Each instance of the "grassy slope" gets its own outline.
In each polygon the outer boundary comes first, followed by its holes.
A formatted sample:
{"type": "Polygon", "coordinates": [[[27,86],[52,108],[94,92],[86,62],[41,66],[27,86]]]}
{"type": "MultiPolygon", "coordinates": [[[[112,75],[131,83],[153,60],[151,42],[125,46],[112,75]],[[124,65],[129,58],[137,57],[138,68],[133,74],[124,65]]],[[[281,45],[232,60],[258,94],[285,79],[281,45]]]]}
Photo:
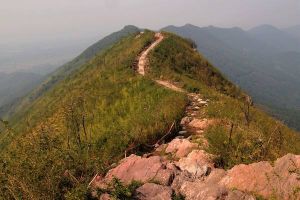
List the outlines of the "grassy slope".
{"type": "Polygon", "coordinates": [[[159,77],[173,80],[187,89],[191,91],[199,91],[203,98],[211,100],[208,107],[207,106],[200,117],[217,119],[218,123],[211,127],[206,133],[206,137],[211,145],[208,151],[218,156],[217,161],[221,167],[229,168],[236,164],[245,163],[249,163],[264,160],[273,160],[289,152],[297,154],[300,154],[300,138],[299,133],[290,129],[280,122],[271,117],[256,107],[250,106],[249,125],[245,116],[247,105],[246,101],[244,100],[245,94],[225,79],[221,77],[220,73],[200,55],[191,49],[192,44],[172,34],[166,33],[169,36],[152,53],[150,62],[151,70],[150,68],[151,76],[155,78],[159,77]],[[234,128],[230,132],[232,124],[234,128]]]}
{"type": "Polygon", "coordinates": [[[136,56],[149,41],[153,39],[153,33],[148,32],[136,40],[134,35],[121,41],[101,55],[92,60],[36,100],[19,120],[14,129],[19,135],[7,149],[8,151],[1,160],[1,179],[2,183],[0,196],[18,195],[31,199],[53,199],[62,195],[67,191],[73,191],[81,187],[86,188],[87,181],[97,172],[105,171],[109,165],[122,157],[125,150],[129,145],[133,145],[153,142],[166,131],[173,121],[179,119],[186,104],[186,97],[158,86],[152,81],[136,75],[134,71],[130,68],[136,56]],[[73,175],[80,183],[74,182],[73,175]],[[72,176],[66,175],[66,169],[72,176]]]}
{"type": "Polygon", "coordinates": [[[75,70],[79,68],[83,65],[88,61],[105,49],[111,46],[116,42],[130,34],[138,33],[140,29],[132,25],[128,25],[119,31],[113,33],[105,37],[88,48],[78,56],[71,61],[67,63],[60,67],[48,76],[46,78],[38,87],[25,97],[15,101],[11,104],[9,104],[0,109],[0,114],[7,118],[13,117],[15,113],[19,114],[22,113],[23,108],[30,106],[31,102],[35,101],[36,99],[44,94],[56,84],[72,73],[75,70]]]}

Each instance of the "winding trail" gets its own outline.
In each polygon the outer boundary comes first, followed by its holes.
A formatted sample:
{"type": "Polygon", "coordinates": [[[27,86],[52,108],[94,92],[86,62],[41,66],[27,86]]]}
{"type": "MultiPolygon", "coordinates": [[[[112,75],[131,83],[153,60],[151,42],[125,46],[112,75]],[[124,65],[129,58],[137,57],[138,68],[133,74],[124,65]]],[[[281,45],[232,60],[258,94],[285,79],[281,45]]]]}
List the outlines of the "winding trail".
{"type": "Polygon", "coordinates": [[[164,38],[164,36],[160,33],[156,33],[155,35],[155,39],[156,39],[150,46],[141,53],[141,55],[138,60],[138,73],[144,76],[145,74],[145,70],[147,62],[147,57],[150,51],[156,47],[164,38]]]}
{"type": "MultiPolygon", "coordinates": [[[[162,33],[159,32],[155,34],[155,40],[148,48],[143,51],[138,59],[138,64],[137,71],[140,75],[144,76],[145,74],[145,69],[147,65],[147,59],[150,52],[152,50],[161,42],[163,41],[164,37],[162,33]]],[[[156,83],[162,86],[175,91],[180,92],[186,92],[181,88],[180,88],[168,81],[164,80],[155,80],[156,83]]]]}

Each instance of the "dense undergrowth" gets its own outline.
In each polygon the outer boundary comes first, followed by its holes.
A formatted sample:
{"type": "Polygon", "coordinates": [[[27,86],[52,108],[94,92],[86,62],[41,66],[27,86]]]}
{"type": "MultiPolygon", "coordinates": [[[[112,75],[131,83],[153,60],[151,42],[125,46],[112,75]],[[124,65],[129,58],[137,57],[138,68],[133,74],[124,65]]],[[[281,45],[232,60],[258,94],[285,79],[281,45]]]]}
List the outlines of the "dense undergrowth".
{"type": "Polygon", "coordinates": [[[3,154],[1,158],[0,174],[1,188],[0,196],[9,198],[24,199],[62,199],[67,196],[71,199],[82,198],[86,190],[88,182],[98,172],[105,172],[109,165],[121,158],[128,147],[146,143],[152,143],[168,130],[173,121],[180,118],[186,104],[186,96],[157,86],[153,81],[136,75],[131,66],[136,56],[153,38],[153,32],[146,32],[142,37],[136,39],[134,35],[122,40],[112,47],[86,64],[35,101],[24,113],[16,119],[17,123],[13,124],[14,134],[12,142],[6,149],[7,153],[3,154]]]}
{"type": "Polygon", "coordinates": [[[192,92],[195,91],[200,93],[204,99],[209,99],[210,101],[207,107],[203,110],[201,118],[209,118],[213,119],[217,122],[206,131],[205,135],[208,140],[210,145],[208,151],[216,156],[216,163],[219,167],[230,168],[237,164],[244,163],[246,164],[259,161],[266,160],[274,161],[277,158],[289,153],[300,154],[300,134],[288,128],[281,122],[274,119],[253,105],[250,99],[238,88],[222,77],[222,75],[203,57],[192,49],[193,45],[191,41],[182,39],[172,34],[166,33],[167,37],[151,54],[150,65],[150,77],[168,79],[192,92]]]}

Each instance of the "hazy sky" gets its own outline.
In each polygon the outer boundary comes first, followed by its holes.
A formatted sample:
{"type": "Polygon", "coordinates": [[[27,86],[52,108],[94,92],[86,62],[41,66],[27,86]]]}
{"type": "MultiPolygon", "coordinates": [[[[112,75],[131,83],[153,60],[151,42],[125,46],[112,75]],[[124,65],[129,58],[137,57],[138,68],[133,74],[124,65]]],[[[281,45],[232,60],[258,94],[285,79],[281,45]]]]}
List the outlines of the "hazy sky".
{"type": "Polygon", "coordinates": [[[280,27],[284,27],[297,24],[300,24],[300,0],[0,0],[0,43],[18,42],[63,39],[73,39],[89,37],[93,37],[97,35],[102,36],[120,28],[127,24],[132,24],[142,27],[157,29],[170,24],[179,25],[190,23],[200,26],[212,25],[225,27],[238,26],[245,28],[249,28],[261,24],[271,24],[280,27]]]}

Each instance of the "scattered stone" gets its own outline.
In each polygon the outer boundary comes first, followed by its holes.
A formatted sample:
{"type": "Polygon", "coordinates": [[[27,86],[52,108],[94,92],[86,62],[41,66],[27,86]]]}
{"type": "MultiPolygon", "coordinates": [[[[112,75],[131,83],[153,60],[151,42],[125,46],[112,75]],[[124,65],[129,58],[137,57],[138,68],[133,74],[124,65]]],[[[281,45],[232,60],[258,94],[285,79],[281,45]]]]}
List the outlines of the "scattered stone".
{"type": "Polygon", "coordinates": [[[193,176],[189,172],[185,171],[180,171],[175,177],[173,181],[171,186],[173,190],[174,190],[176,194],[179,194],[180,193],[180,189],[183,183],[187,181],[192,182],[195,180],[193,176]]]}
{"type": "Polygon", "coordinates": [[[193,150],[188,156],[180,159],[176,164],[181,170],[185,170],[187,171],[196,177],[201,177],[209,174],[212,168],[213,170],[214,166],[211,157],[213,157],[205,152],[206,151],[200,150],[193,150]]]}
{"type": "Polygon", "coordinates": [[[200,109],[200,107],[196,106],[192,108],[194,109],[192,110],[196,110],[196,111],[200,109]]]}
{"type": "Polygon", "coordinates": [[[226,174],[226,171],[223,169],[216,169],[212,170],[212,171],[206,179],[205,182],[210,184],[214,183],[218,183],[226,174]]]}
{"type": "Polygon", "coordinates": [[[200,128],[200,130],[204,130],[206,129],[215,122],[213,121],[215,120],[203,119],[193,119],[188,125],[189,128],[198,130],[198,132],[200,128]]]}
{"type": "Polygon", "coordinates": [[[182,124],[182,126],[189,123],[190,122],[190,118],[189,117],[186,117],[182,118],[182,119],[180,123],[181,126],[182,124]]]}
{"type": "Polygon", "coordinates": [[[99,199],[102,200],[113,200],[109,194],[105,193],[106,194],[102,194],[99,199]]]}
{"type": "Polygon", "coordinates": [[[228,193],[225,187],[215,184],[206,184],[198,180],[199,181],[192,182],[188,182],[188,181],[183,183],[180,189],[180,193],[184,195],[186,200],[214,200],[225,199],[228,193]]]}
{"type": "Polygon", "coordinates": [[[187,156],[193,149],[197,147],[197,145],[193,143],[186,139],[173,139],[168,145],[165,151],[166,153],[170,153],[175,154],[175,155],[177,158],[181,158],[187,156]]]}
{"type": "Polygon", "coordinates": [[[178,133],[179,135],[183,135],[187,134],[187,131],[179,131],[178,133]]]}
{"type": "Polygon", "coordinates": [[[173,194],[171,187],[159,185],[152,183],[147,183],[137,189],[136,191],[136,195],[139,200],[171,200],[172,198],[172,192],[173,194]]]}

